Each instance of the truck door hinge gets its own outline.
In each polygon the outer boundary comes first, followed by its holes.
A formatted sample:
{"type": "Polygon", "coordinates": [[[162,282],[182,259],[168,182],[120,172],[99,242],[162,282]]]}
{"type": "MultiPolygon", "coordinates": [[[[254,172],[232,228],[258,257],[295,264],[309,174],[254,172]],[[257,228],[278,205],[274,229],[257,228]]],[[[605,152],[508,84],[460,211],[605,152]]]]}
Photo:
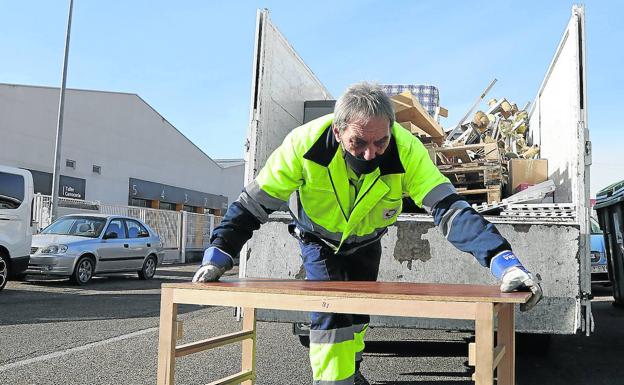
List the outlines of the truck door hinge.
{"type": "Polygon", "coordinates": [[[590,336],[594,332],[595,328],[595,324],[593,316],[591,309],[591,301],[594,297],[592,294],[584,291],[582,291],[579,297],[581,304],[582,312],[584,312],[584,316],[585,317],[581,316],[581,331],[585,333],[586,336],[590,336]]]}

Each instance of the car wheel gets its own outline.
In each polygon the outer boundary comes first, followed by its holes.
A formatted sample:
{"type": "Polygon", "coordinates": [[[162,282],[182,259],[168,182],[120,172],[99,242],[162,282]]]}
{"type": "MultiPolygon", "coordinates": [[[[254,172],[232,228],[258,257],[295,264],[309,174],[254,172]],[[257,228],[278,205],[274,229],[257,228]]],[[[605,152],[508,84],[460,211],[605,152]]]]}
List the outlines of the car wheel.
{"type": "Polygon", "coordinates": [[[93,260],[89,257],[83,257],[79,259],[79,260],[70,279],[73,282],[79,285],[85,285],[90,281],[93,276],[94,272],[94,264],[93,260]]]}
{"type": "Polygon", "coordinates": [[[155,257],[153,255],[149,255],[145,260],[143,264],[142,269],[137,271],[139,278],[145,280],[152,279],[155,274],[157,265],[157,261],[155,257]]]}
{"type": "Polygon", "coordinates": [[[0,292],[6,285],[8,280],[9,274],[9,264],[8,257],[2,254],[0,254],[0,292]]]}

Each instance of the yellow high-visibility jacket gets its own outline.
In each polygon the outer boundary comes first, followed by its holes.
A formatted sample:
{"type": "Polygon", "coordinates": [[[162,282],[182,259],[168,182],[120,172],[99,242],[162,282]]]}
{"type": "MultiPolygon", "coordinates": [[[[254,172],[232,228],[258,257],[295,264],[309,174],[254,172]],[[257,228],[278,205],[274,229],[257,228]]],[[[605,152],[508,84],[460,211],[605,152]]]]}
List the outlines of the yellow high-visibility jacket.
{"type": "Polygon", "coordinates": [[[296,192],[296,208],[291,208],[299,228],[330,243],[336,252],[355,246],[368,243],[380,237],[386,232],[386,228],[395,222],[402,209],[402,198],[406,193],[421,207],[427,200],[435,202],[454,191],[448,179],[441,174],[430,158],[427,150],[418,139],[397,123],[392,125],[390,142],[380,161],[378,168],[366,175],[355,197],[350,197],[348,172],[341,145],[335,140],[332,128],[333,114],[319,118],[295,129],[287,135],[282,144],[272,153],[254,181],[245,188],[251,201],[244,205],[260,219],[264,216],[258,208],[257,204],[268,210],[278,210],[288,201],[292,193],[296,192]]]}

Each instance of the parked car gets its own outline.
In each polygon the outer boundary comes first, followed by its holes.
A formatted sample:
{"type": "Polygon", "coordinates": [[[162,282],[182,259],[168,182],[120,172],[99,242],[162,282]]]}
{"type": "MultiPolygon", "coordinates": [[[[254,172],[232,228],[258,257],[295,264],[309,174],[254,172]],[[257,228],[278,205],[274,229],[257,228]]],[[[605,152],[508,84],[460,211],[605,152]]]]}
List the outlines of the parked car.
{"type": "Polygon", "coordinates": [[[591,240],[590,252],[591,256],[591,279],[592,283],[609,283],[608,270],[608,265],[606,256],[604,238],[602,230],[600,228],[598,221],[592,217],[590,217],[591,232],[590,236],[591,240]]]}
{"type": "Polygon", "coordinates": [[[31,172],[22,169],[0,165],[0,291],[4,288],[9,278],[20,277],[28,265],[32,233],[31,224],[33,193],[33,182],[31,172]]]}
{"type": "Polygon", "coordinates": [[[94,275],[107,273],[136,272],[141,279],[151,279],[155,274],[157,266],[161,263],[164,254],[160,238],[149,226],[137,219],[123,216],[90,214],[75,214],[61,217],[33,237],[29,264],[27,274],[69,277],[75,283],[81,285],[88,283],[94,275]]]}

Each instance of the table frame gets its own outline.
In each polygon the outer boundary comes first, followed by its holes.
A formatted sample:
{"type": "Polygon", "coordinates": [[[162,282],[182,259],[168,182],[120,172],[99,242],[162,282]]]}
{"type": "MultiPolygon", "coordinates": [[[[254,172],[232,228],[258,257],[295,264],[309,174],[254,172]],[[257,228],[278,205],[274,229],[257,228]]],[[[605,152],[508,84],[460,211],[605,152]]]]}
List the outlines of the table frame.
{"type": "MultiPolygon", "coordinates": [[[[498,385],[515,385],[515,336],[514,303],[526,302],[530,296],[526,293],[512,293],[520,295],[501,298],[499,303],[496,297],[453,300],[428,295],[371,295],[361,292],[314,291],[296,292],[285,290],[254,290],[248,288],[242,291],[214,283],[206,284],[164,284],[161,293],[161,301],[157,385],[174,385],[175,358],[242,341],[242,364],[240,372],[212,382],[208,385],[244,384],[253,385],[256,378],[256,309],[267,309],[412,317],[475,320],[475,342],[469,345],[469,364],[476,367],[472,378],[477,385],[492,385],[494,381],[494,370],[497,369],[498,385]],[[182,338],[182,324],[177,318],[179,304],[184,304],[241,307],[243,316],[241,331],[177,346],[175,341],[182,338]],[[497,342],[494,334],[498,323],[497,342]]],[[[439,284],[438,286],[461,286],[439,284]]],[[[278,286],[281,280],[274,280],[278,286]]],[[[385,283],[375,283],[383,287],[385,283]]],[[[312,281],[304,281],[313,285],[312,281]]],[[[419,285],[407,283],[403,285],[419,285]]]]}

